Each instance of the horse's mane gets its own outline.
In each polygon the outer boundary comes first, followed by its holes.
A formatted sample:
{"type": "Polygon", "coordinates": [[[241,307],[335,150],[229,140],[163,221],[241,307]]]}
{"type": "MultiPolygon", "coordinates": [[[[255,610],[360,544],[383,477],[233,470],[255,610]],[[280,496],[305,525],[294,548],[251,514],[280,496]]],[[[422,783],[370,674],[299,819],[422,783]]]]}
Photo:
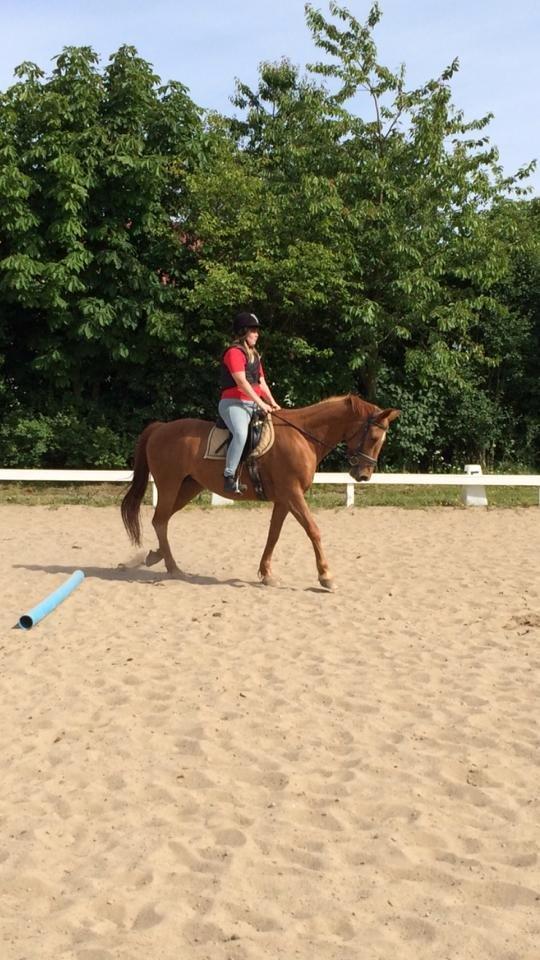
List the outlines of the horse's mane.
{"type": "Polygon", "coordinates": [[[349,401],[351,406],[352,412],[359,417],[365,414],[364,408],[366,404],[370,407],[374,406],[356,394],[352,393],[343,395],[333,395],[314,404],[303,407],[294,408],[295,411],[300,412],[317,407],[321,408],[332,403],[338,402],[349,401]]]}

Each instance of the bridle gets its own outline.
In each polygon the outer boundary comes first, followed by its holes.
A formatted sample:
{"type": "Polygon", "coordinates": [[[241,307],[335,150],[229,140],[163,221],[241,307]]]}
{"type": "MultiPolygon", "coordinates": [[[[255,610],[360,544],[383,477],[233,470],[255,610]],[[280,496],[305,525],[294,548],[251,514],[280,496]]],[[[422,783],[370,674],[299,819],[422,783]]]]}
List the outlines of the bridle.
{"type": "MultiPolygon", "coordinates": [[[[347,457],[348,462],[350,466],[358,466],[362,461],[366,462],[369,466],[374,467],[377,465],[377,459],[368,455],[361,449],[367,437],[370,427],[376,426],[386,434],[387,428],[382,426],[372,414],[364,421],[364,430],[358,444],[347,457]]],[[[354,436],[354,432],[349,439],[350,440],[354,436]]]]}
{"type": "MultiPolygon", "coordinates": [[[[350,466],[357,466],[363,461],[371,467],[375,467],[377,463],[377,459],[370,456],[363,451],[362,447],[366,439],[370,427],[376,426],[386,434],[387,428],[382,426],[378,421],[376,415],[369,415],[364,422],[364,429],[360,438],[357,446],[347,455],[347,459],[350,466]]],[[[293,423],[286,418],[272,410],[272,418],[276,418],[296,430],[307,438],[312,440],[329,450],[333,449],[333,445],[319,438],[293,423]]],[[[356,429],[347,437],[341,442],[348,443],[356,435],[356,429]]]]}

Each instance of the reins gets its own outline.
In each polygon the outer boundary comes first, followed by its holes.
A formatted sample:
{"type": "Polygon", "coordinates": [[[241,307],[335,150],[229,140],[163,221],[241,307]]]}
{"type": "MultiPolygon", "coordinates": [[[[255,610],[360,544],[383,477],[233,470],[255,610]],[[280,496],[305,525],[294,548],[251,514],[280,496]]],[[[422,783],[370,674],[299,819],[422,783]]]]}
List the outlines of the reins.
{"type": "MultiPolygon", "coordinates": [[[[365,427],[364,432],[357,446],[347,458],[351,466],[358,464],[360,459],[363,459],[372,466],[376,466],[377,460],[365,453],[360,449],[367,435],[368,430],[370,426],[376,426],[380,429],[386,432],[386,428],[377,422],[376,418],[372,416],[368,416],[363,422],[365,427]]],[[[280,420],[287,425],[296,430],[304,436],[325,447],[329,450],[333,449],[335,445],[330,444],[300,427],[278,413],[272,411],[271,416],[280,420]]],[[[344,438],[342,442],[347,443],[355,436],[356,429],[349,436],[344,438]]]]}
{"type": "Polygon", "coordinates": [[[296,430],[304,436],[332,450],[332,445],[328,444],[328,442],[324,441],[290,421],[275,411],[271,412],[272,419],[276,418],[296,430]]]}

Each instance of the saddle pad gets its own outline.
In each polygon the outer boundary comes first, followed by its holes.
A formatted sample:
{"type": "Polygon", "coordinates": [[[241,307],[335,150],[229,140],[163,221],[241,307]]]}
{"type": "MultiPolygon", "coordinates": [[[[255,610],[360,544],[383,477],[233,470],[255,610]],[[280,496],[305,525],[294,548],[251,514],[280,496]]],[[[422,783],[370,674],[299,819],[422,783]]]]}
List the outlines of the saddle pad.
{"type": "Polygon", "coordinates": [[[204,455],[204,459],[225,459],[227,447],[227,443],[230,436],[229,430],[220,428],[214,425],[211,429],[208,437],[206,449],[204,455]]]}
{"type": "MultiPolygon", "coordinates": [[[[230,434],[228,430],[213,426],[209,434],[203,459],[225,459],[226,456],[227,444],[230,434]]],[[[254,459],[260,457],[264,454],[272,447],[274,440],[274,427],[270,416],[267,416],[264,421],[261,432],[261,437],[259,443],[251,455],[254,459]]]]}

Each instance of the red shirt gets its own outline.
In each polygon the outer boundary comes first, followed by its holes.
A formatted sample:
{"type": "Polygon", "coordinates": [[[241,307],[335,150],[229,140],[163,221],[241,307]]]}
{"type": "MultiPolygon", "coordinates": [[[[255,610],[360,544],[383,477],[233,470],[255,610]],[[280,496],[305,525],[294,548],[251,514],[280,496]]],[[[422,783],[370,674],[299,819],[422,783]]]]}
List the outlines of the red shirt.
{"type": "MultiPolygon", "coordinates": [[[[223,357],[223,362],[231,374],[245,372],[247,363],[247,359],[245,354],[241,348],[232,346],[226,351],[223,357]]],[[[221,394],[221,399],[238,399],[246,401],[252,401],[251,397],[237,386],[224,389],[221,394]]],[[[262,387],[258,384],[252,384],[253,391],[259,396],[263,395],[262,387]]],[[[260,375],[261,379],[266,379],[261,361],[260,366],[260,375]]]]}

